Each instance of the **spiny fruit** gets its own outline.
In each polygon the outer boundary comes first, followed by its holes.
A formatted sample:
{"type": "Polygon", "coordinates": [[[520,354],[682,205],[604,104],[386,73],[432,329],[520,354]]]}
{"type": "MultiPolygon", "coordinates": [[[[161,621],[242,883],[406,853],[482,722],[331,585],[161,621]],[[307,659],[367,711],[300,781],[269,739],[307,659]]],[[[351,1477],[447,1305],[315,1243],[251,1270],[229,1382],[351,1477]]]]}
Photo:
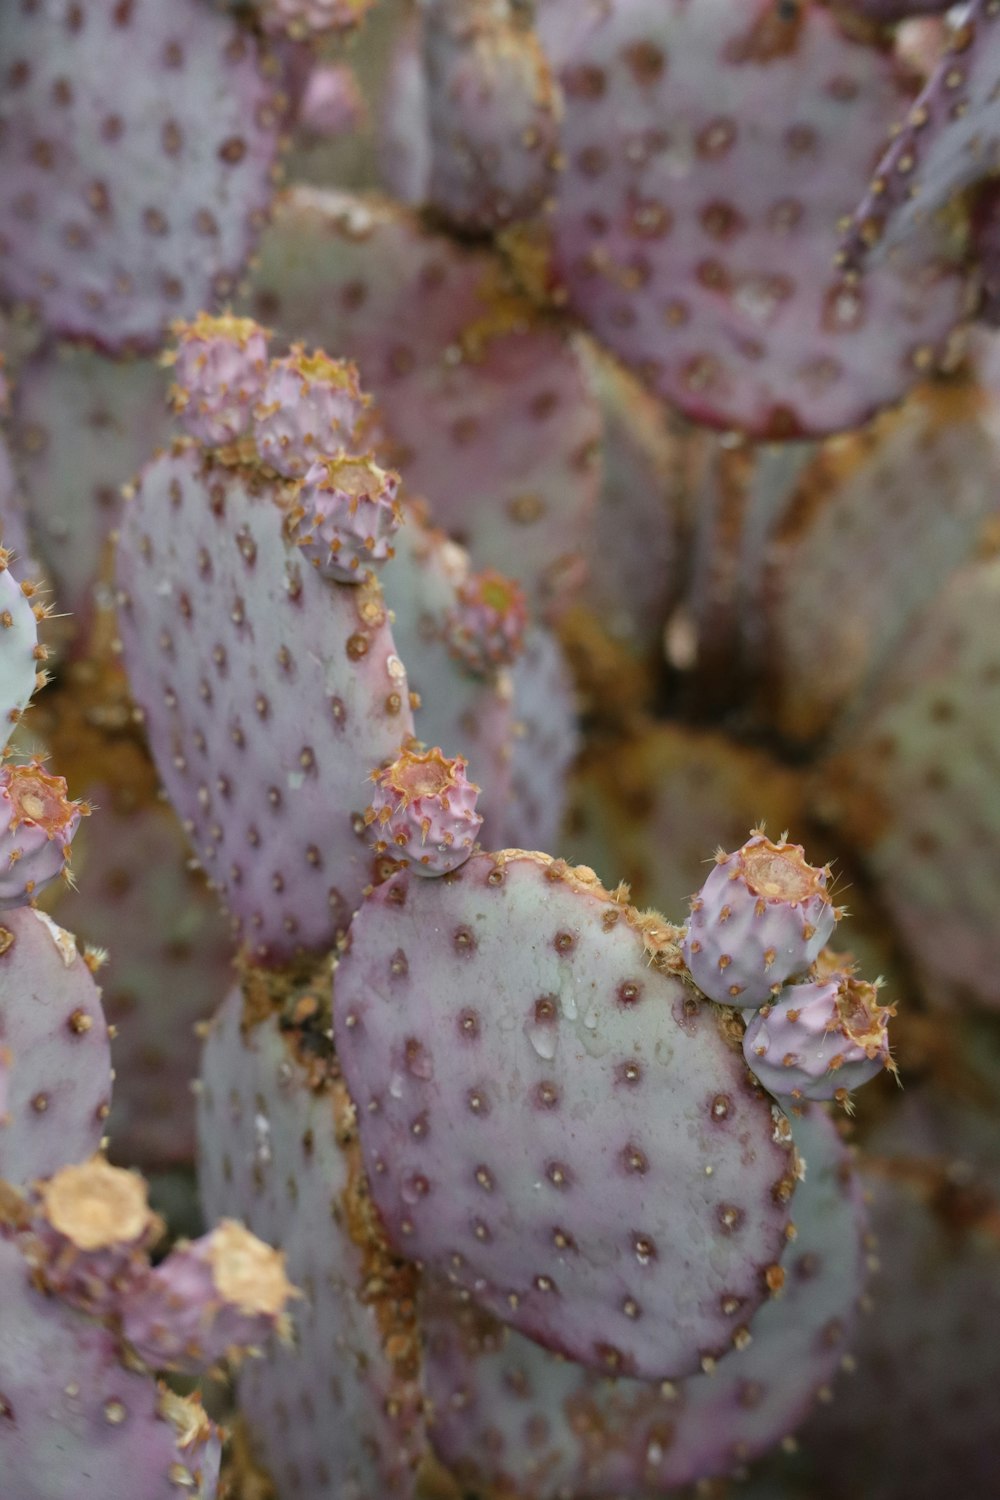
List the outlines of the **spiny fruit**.
{"type": "Polygon", "coordinates": [[[427,751],[407,750],[389,766],[371,773],[376,792],[363,817],[372,834],[376,851],[410,865],[418,874],[441,875],[458,868],[471,855],[483,818],[476,810],[479,787],[465,778],[466,762],[460,757],[447,759],[438,747],[427,751]]]}
{"type": "Polygon", "coordinates": [[[691,914],[683,942],[684,957],[695,983],[714,1001],[754,1009],[771,1001],[788,979],[805,973],[827,943],[839,914],[827,890],[828,871],[807,864],[802,846],[773,842],[757,830],[739,850],[728,854],[719,851],[713,871],[691,902],[691,914]]]}
{"type": "Polygon", "coordinates": [[[743,1042],[745,1058],[761,1083],[779,1099],[834,1100],[846,1104],[850,1092],[886,1068],[896,1071],[889,1052],[887,1024],[895,1009],[878,1004],[878,986],[855,979],[853,975],[842,971],[809,983],[789,985],[773,1001],[751,1016],[743,1042]]]}

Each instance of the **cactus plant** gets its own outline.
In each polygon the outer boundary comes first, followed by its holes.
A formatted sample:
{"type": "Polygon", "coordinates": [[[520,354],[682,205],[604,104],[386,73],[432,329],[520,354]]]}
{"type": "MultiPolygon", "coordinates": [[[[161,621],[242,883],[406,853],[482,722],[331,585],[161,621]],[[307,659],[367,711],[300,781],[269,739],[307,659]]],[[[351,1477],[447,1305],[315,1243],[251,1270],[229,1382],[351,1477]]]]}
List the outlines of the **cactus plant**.
{"type": "Polygon", "coordinates": [[[664,1500],[691,1485],[714,1500],[756,1463],[770,1500],[926,1500],[997,1493],[989,1330],[1000,1174],[996,961],[998,668],[991,629],[997,586],[996,0],[952,12],[934,0],[285,0],[11,0],[0,21],[0,706],[7,728],[0,780],[0,1490],[12,1500],[362,1500],[664,1500]],[[876,1256],[864,1194],[892,1276],[863,1290],[876,1256]]]}

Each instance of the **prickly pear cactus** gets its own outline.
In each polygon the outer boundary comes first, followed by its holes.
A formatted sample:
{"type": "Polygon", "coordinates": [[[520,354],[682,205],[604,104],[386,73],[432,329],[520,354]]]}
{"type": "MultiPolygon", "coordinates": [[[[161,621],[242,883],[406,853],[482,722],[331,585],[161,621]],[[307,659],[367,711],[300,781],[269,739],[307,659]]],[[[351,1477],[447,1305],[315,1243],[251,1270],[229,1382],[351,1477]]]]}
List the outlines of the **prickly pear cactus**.
{"type": "Polygon", "coordinates": [[[796,1173],[787,1122],[762,1095],[726,1040],[724,1014],[701,1003],[676,975],[681,963],[670,933],[645,931],[636,911],[604,891],[594,876],[543,856],[515,852],[475,855],[442,883],[398,875],[366,897],[333,980],[335,1033],[344,1075],[358,1109],[360,1138],[371,1189],[393,1246],[466,1290],[479,1306],[552,1349],[602,1371],[654,1379],[687,1375],[739,1342],[746,1321],[766,1298],[768,1269],[780,1259],[796,1173]],[[747,1155],[728,1149],[741,1136],[754,1142],[747,1155]]]}

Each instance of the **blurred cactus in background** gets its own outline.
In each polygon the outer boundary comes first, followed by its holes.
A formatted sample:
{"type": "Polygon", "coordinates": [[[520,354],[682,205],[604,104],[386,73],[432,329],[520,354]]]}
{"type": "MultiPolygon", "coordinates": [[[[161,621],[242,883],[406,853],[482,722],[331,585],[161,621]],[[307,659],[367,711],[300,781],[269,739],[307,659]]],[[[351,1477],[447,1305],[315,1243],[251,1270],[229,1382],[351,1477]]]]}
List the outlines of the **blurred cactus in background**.
{"type": "Polygon", "coordinates": [[[1000,1311],[1000,439],[1000,0],[170,0],[8,0],[0,12],[0,1291],[0,1492],[8,1500],[644,1500],[694,1494],[714,1500],[992,1500],[1000,1492],[994,1327],[1000,1311]]]}

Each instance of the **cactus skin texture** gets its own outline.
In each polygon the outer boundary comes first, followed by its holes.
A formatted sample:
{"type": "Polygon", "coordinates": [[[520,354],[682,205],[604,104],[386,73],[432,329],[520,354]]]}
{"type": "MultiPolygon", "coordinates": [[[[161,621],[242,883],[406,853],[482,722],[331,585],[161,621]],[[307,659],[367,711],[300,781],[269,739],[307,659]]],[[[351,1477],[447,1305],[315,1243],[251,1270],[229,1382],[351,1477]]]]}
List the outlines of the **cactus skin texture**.
{"type": "Polygon", "coordinates": [[[884,1067],[891,1067],[886,1023],[893,1012],[877,1003],[877,988],[841,972],[815,982],[788,986],[762,1010],[752,1013],[743,1042],[745,1058],[759,1080],[776,1098],[845,1101],[851,1090],[875,1077],[884,1067]]]}
{"type": "Polygon", "coordinates": [[[692,901],[690,918],[683,943],[684,958],[696,983],[713,1001],[753,1009],[766,1004],[777,995],[785,981],[805,973],[828,942],[838,915],[826,888],[828,872],[808,865],[801,846],[773,842],[758,831],[737,852],[717,854],[715,868],[692,901]]]}
{"type": "Polygon", "coordinates": [[[687,1375],[724,1351],[767,1294],[766,1268],[780,1258],[794,1177],[787,1120],[772,1111],[722,1037],[720,1011],[699,1004],[667,967],[650,967],[653,940],[636,913],[607,894],[593,875],[534,853],[478,854],[441,881],[413,880],[406,871],[371,892],[352,923],[350,943],[335,975],[334,1027],[345,1079],[357,1106],[361,1144],[372,1192],[394,1249],[453,1279],[479,1306],[552,1349],[600,1370],[652,1379],[687,1375]],[[742,1166],[726,1147],[739,1136],[754,1143],[742,1166]],[[677,1300],[676,1255],[685,1262],[683,1311],[677,1300]]]}

